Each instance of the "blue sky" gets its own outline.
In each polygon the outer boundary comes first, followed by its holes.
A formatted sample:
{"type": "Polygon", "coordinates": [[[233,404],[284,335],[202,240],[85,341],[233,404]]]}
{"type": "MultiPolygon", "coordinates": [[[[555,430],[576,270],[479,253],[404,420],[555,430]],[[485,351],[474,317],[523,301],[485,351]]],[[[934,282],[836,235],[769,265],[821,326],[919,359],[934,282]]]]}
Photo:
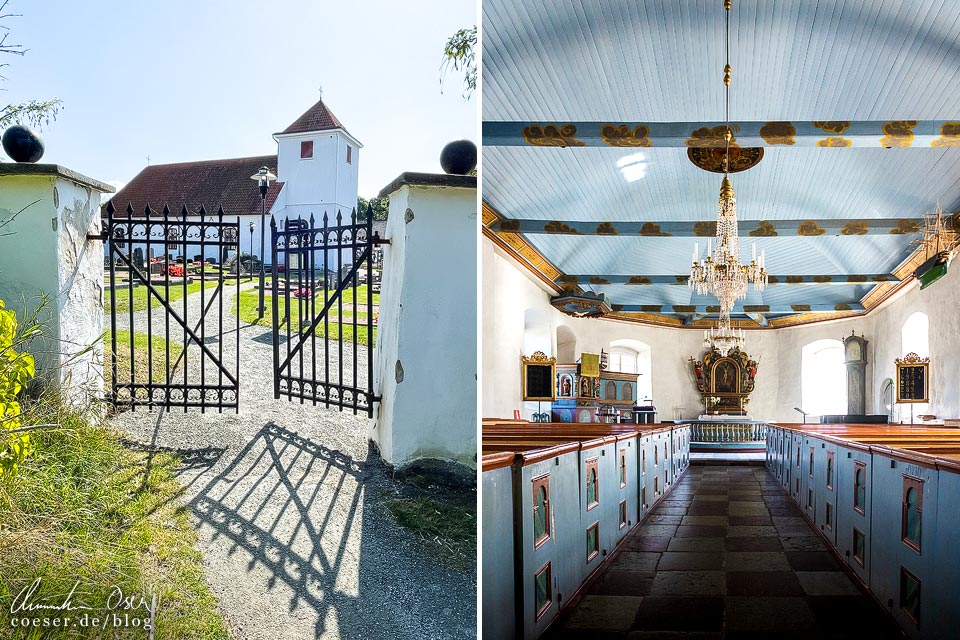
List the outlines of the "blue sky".
{"type": "Polygon", "coordinates": [[[151,164],[269,154],[277,152],[271,134],[282,130],[317,100],[322,85],[324,101],[364,147],[360,159],[359,194],[369,198],[403,171],[440,172],[438,156],[445,143],[462,137],[477,141],[477,95],[467,102],[462,96],[462,74],[449,73],[441,94],[440,70],[445,39],[459,28],[475,25],[477,3],[473,0],[248,1],[244,0],[138,1],[13,0],[7,9],[22,16],[4,21],[11,30],[9,40],[30,49],[24,57],[3,55],[1,104],[58,97],[65,103],[59,117],[41,132],[48,149],[42,161],[60,164],[102,181],[125,183],[142,169],[149,154],[151,164]]]}

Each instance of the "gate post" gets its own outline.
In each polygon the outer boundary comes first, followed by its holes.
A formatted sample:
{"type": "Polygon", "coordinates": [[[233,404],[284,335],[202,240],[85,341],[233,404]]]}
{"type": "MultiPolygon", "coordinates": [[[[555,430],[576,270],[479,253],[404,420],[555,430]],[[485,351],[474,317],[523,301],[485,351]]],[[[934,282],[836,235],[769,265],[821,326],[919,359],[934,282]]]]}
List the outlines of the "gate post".
{"type": "Polygon", "coordinates": [[[0,298],[21,317],[35,310],[44,294],[50,300],[38,319],[44,325],[44,335],[28,347],[36,360],[37,377],[45,383],[60,389],[65,400],[76,405],[84,405],[103,394],[102,350],[98,342],[104,330],[103,290],[104,252],[101,238],[100,194],[115,192],[114,187],[54,164],[26,164],[0,163],[0,245],[0,298]]]}
{"type": "Polygon", "coordinates": [[[374,390],[381,399],[371,426],[371,438],[379,447],[385,461],[400,468],[423,458],[451,461],[476,468],[477,398],[477,288],[476,281],[477,213],[476,176],[411,173],[402,174],[379,193],[390,198],[385,237],[391,244],[383,246],[382,284],[374,361],[375,371],[374,390]]]}

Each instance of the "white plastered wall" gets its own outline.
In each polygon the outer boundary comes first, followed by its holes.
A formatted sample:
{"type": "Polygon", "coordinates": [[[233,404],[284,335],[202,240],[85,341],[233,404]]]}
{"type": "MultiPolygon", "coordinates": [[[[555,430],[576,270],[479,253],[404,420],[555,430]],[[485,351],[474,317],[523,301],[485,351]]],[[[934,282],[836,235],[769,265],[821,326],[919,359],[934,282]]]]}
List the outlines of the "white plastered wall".
{"type": "Polygon", "coordinates": [[[104,325],[103,312],[103,249],[101,240],[88,238],[100,234],[100,190],[57,174],[37,170],[37,174],[5,175],[0,180],[0,220],[9,220],[0,236],[0,298],[23,319],[37,309],[44,295],[48,301],[38,319],[44,326],[43,336],[30,344],[29,350],[36,357],[37,375],[60,388],[68,401],[84,405],[93,398],[102,396],[102,355],[99,348],[104,325]]]}
{"type": "Polygon", "coordinates": [[[476,188],[404,185],[391,194],[386,236],[392,243],[384,247],[383,278],[375,356],[375,388],[382,399],[370,424],[370,436],[388,462],[401,467],[423,457],[452,461],[471,467],[476,467],[477,381],[476,284],[476,188]]]}
{"type": "MultiPolygon", "coordinates": [[[[637,339],[652,346],[653,398],[660,420],[694,417],[703,410],[688,358],[702,355],[702,330],[665,328],[613,320],[572,318],[556,310],[549,304],[550,289],[485,236],[482,243],[482,416],[494,418],[512,418],[514,409],[523,409],[520,387],[520,357],[523,353],[525,310],[542,309],[550,321],[553,349],[551,356],[556,354],[556,326],[565,325],[575,333],[578,352],[599,353],[617,339],[637,339]]],[[[759,362],[755,392],[751,396],[749,411],[756,418],[784,422],[799,422],[802,416],[793,409],[801,406],[801,350],[804,345],[822,338],[841,339],[853,331],[869,340],[866,388],[867,413],[884,413],[878,398],[884,380],[895,375],[894,359],[901,356],[901,326],[914,311],[924,311],[929,317],[931,371],[930,375],[931,397],[929,412],[941,417],[960,417],[960,386],[955,372],[960,361],[960,309],[955,292],[960,284],[960,275],[955,270],[924,292],[914,282],[867,316],[781,329],[746,331],[746,351],[759,362]]]]}

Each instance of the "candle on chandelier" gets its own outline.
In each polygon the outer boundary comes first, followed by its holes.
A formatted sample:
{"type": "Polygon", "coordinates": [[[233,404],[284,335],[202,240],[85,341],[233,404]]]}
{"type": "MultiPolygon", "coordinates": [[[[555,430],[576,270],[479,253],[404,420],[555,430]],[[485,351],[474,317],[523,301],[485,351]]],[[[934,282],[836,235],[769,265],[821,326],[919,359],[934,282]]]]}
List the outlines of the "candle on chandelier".
{"type": "Polygon", "coordinates": [[[754,242],[752,245],[752,261],[755,262],[757,257],[756,252],[756,245],[754,242]]]}
{"type": "Polygon", "coordinates": [[[695,242],[695,246],[693,252],[693,263],[697,263],[698,262],[699,252],[698,242],[695,242]]]}
{"type": "Polygon", "coordinates": [[[708,250],[707,252],[708,258],[712,256],[712,240],[708,238],[708,250]]]}

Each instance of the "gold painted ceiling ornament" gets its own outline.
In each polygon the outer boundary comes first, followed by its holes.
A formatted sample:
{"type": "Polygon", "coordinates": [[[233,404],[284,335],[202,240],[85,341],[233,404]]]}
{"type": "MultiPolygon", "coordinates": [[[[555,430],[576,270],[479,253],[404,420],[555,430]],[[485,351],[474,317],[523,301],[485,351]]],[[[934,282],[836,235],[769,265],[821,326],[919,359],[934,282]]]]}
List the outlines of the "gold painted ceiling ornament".
{"type": "Polygon", "coordinates": [[[919,124],[919,121],[913,120],[896,120],[887,122],[882,125],[882,129],[885,135],[880,141],[881,145],[888,148],[895,147],[911,147],[914,137],[913,129],[919,124]]]}
{"type": "Polygon", "coordinates": [[[687,152],[688,158],[694,165],[703,170],[715,173],[738,173],[749,169],[757,165],[763,157],[765,150],[761,147],[745,147],[731,146],[728,151],[722,147],[696,147],[690,146],[687,152]]]}
{"type": "Polygon", "coordinates": [[[724,67],[725,121],[723,133],[724,143],[722,160],[724,176],[721,183],[717,220],[715,228],[716,253],[709,239],[706,260],[700,261],[699,243],[695,243],[692,266],[688,286],[699,295],[710,294],[716,297],[720,304],[720,320],[718,330],[705,336],[705,345],[720,340],[728,349],[742,343],[743,335],[731,332],[730,317],[735,301],[746,297],[749,283],[759,292],[763,290],[769,279],[765,267],[765,254],[761,251],[759,258],[753,245],[753,258],[749,264],[742,264],[740,256],[736,200],[734,190],[728,175],[730,171],[731,145],[733,137],[729,114],[729,80],[731,71],[729,61],[729,39],[730,29],[729,18],[731,2],[726,0],[724,4],[725,14],[725,43],[726,59],[724,67]]]}
{"type": "Polygon", "coordinates": [[[638,233],[641,236],[654,236],[663,237],[670,236],[670,233],[663,232],[659,224],[647,221],[643,223],[638,233]]]}
{"type": "Polygon", "coordinates": [[[796,128],[790,121],[772,121],[766,123],[761,127],[759,132],[764,141],[771,145],[795,145],[796,128]]]}
{"type": "Polygon", "coordinates": [[[626,125],[605,124],[601,128],[601,138],[607,145],[615,147],[626,147],[630,148],[639,147],[649,147],[653,144],[648,137],[650,128],[644,125],[640,125],[632,129],[626,125]]]}
{"type": "Polygon", "coordinates": [[[817,146],[823,148],[838,148],[851,147],[853,142],[849,139],[841,137],[834,136],[832,137],[828,137],[817,141],[817,146]]]}
{"type": "Polygon", "coordinates": [[[960,146],[960,122],[945,122],[940,129],[940,137],[931,142],[931,147],[953,147],[960,146]]]}
{"type": "Polygon", "coordinates": [[[580,147],[587,146],[584,142],[575,138],[577,130],[575,125],[569,124],[559,126],[552,124],[547,125],[532,125],[524,127],[522,131],[525,140],[529,145],[536,146],[567,147],[580,147]]]}
{"type": "Polygon", "coordinates": [[[577,229],[566,224],[560,221],[551,221],[544,225],[544,231],[553,234],[559,234],[582,235],[577,229]]]}
{"type": "Polygon", "coordinates": [[[843,235],[867,235],[869,228],[868,222],[864,220],[855,220],[849,222],[841,229],[840,234],[843,235]]]}

